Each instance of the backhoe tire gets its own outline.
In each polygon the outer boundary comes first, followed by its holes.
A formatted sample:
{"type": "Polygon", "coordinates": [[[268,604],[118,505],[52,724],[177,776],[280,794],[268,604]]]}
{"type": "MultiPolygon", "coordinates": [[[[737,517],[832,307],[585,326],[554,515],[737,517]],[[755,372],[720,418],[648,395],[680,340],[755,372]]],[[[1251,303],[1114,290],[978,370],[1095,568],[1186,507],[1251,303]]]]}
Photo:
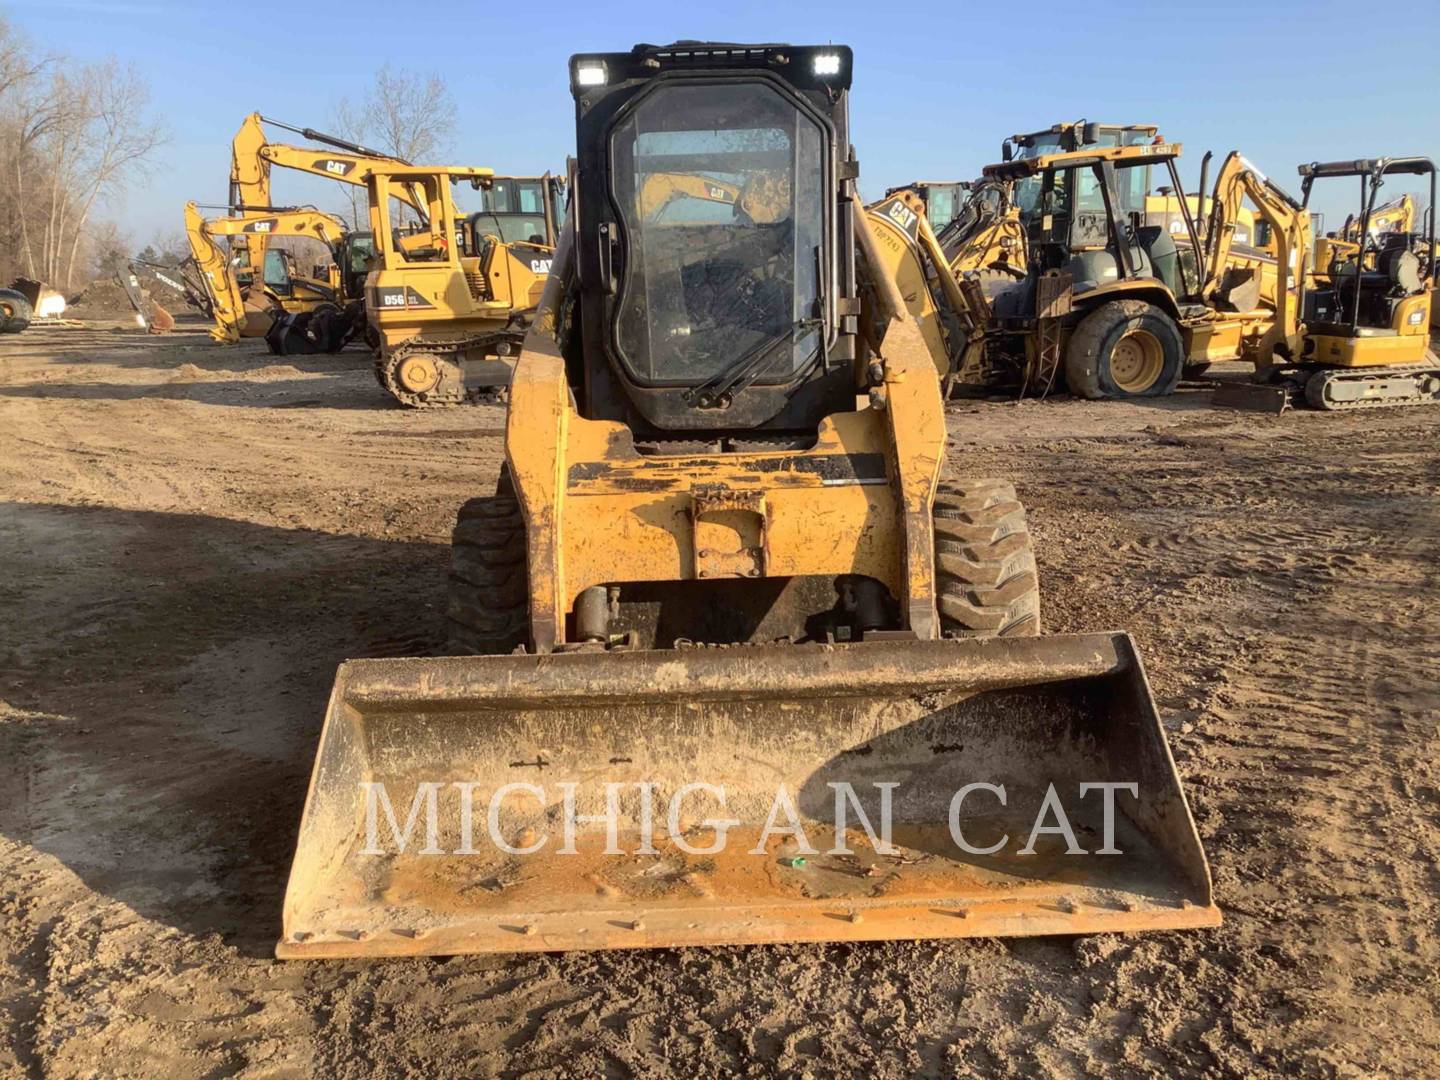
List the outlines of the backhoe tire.
{"type": "Polygon", "coordinates": [[[1069,339],[1065,355],[1065,376],[1071,394],[1090,400],[1164,396],[1173,393],[1181,377],[1186,355],[1179,327],[1165,311],[1142,300],[1109,301],[1085,315],[1069,339]]]}
{"type": "Polygon", "coordinates": [[[454,655],[509,654],[528,641],[528,581],[526,565],[526,538],[523,517],[507,471],[502,471],[494,496],[470,499],[460,508],[453,534],[447,611],[450,625],[450,644],[454,655]]]}
{"type": "Polygon", "coordinates": [[[29,301],[22,293],[9,289],[0,289],[0,333],[20,333],[29,327],[33,315],[33,311],[29,301]]]}
{"type": "Polygon", "coordinates": [[[937,605],[943,637],[1035,636],[1040,633],[1040,600],[1036,563],[1024,509],[1010,483],[998,480],[941,478],[933,506],[937,605]]]}

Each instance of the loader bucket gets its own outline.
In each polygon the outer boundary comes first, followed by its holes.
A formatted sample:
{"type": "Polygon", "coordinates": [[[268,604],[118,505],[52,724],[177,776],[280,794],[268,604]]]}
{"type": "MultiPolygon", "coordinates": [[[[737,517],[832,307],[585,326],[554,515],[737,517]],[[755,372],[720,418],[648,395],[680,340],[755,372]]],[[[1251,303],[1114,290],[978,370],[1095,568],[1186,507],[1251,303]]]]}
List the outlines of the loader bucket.
{"type": "Polygon", "coordinates": [[[310,958],[1079,933],[1215,926],[1220,922],[1205,858],[1135,648],[1123,633],[987,640],[886,640],[840,645],[788,645],[347,662],[338,670],[310,787],[285,902],[280,958],[310,958]]]}

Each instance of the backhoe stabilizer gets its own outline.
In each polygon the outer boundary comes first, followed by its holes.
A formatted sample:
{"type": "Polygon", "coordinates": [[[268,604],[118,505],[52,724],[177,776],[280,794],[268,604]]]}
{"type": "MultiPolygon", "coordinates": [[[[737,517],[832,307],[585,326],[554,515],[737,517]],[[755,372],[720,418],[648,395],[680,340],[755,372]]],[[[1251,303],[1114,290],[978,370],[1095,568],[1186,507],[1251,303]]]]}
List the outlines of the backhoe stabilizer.
{"type": "Polygon", "coordinates": [[[1138,656],[1123,633],[1010,639],[903,641],[346,662],[337,673],[285,901],[280,958],[451,954],[804,941],[914,939],[1168,929],[1218,925],[1209,871],[1138,656]]]}

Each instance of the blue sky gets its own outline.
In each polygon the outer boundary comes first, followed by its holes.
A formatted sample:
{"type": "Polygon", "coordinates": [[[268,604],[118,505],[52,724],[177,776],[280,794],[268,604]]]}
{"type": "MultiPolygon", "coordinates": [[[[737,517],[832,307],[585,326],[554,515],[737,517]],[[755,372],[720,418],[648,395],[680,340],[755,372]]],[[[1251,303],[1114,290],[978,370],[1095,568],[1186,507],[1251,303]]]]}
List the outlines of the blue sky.
{"type": "MultiPolygon", "coordinates": [[[[1332,0],[1170,5],[1103,0],[1092,4],[949,0],[918,5],[848,2],[683,4],[670,0],[547,4],[270,2],[212,3],[202,0],[0,0],[0,9],[43,48],[90,60],[112,55],[141,69],[172,135],[161,169],[110,211],[138,242],[178,232],[184,200],[221,202],[226,194],[229,139],[251,110],[324,130],[340,97],[357,95],[380,64],[445,74],[459,108],[459,126],[446,159],[518,173],[560,168],[573,146],[573,108],[566,84],[568,55],[685,38],[740,41],[841,42],[854,47],[853,129],[867,198],[908,179],[970,178],[996,157],[1003,136],[1073,119],[1157,123],[1167,138],[1185,143],[1184,175],[1193,187],[1203,151],[1239,149],[1293,192],[1298,162],[1390,154],[1440,155],[1440,122],[1429,55],[1440,38],[1440,0],[1392,0],[1379,7],[1332,0]]],[[[285,173],[274,180],[276,201],[339,205],[335,186],[285,173]]],[[[1318,208],[1343,215],[1353,194],[1334,182],[1318,208]]]]}

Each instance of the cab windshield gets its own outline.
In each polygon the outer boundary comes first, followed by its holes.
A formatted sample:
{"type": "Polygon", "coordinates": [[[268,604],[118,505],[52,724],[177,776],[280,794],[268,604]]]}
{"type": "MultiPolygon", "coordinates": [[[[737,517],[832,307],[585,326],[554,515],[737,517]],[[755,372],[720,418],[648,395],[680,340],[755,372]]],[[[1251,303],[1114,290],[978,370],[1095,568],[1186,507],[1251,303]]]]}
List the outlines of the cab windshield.
{"type": "Polygon", "coordinates": [[[540,179],[528,180],[497,178],[490,187],[482,191],[482,210],[474,217],[477,233],[497,235],[505,243],[550,243],[545,216],[546,181],[540,179]]]}
{"type": "MultiPolygon", "coordinates": [[[[1015,160],[1028,160],[1072,150],[1072,142],[1076,137],[1072,131],[1038,133],[1027,137],[1015,146],[1013,156],[1015,160]]],[[[1092,145],[1097,147],[1138,146],[1151,142],[1154,137],[1154,129],[1101,126],[1092,145]]],[[[1037,208],[1041,192],[1041,176],[1032,176],[1018,181],[1015,186],[1014,202],[1020,212],[1022,220],[1027,221],[1037,208]]],[[[1149,188],[1150,172],[1148,166],[1141,169],[1142,175],[1130,181],[1141,185],[1141,197],[1149,188]]],[[[1130,197],[1122,192],[1122,202],[1130,197]]],[[[1088,193],[1082,188],[1082,200],[1088,193]]]]}
{"type": "Polygon", "coordinates": [[[753,357],[755,382],[784,382],[815,360],[824,331],[820,267],[825,266],[825,136],[820,124],[774,87],[758,82],[660,86],[644,97],[611,134],[613,196],[622,221],[623,248],[616,255],[619,295],[615,318],[620,356],[634,378],[644,382],[696,386],[753,357]]]}

